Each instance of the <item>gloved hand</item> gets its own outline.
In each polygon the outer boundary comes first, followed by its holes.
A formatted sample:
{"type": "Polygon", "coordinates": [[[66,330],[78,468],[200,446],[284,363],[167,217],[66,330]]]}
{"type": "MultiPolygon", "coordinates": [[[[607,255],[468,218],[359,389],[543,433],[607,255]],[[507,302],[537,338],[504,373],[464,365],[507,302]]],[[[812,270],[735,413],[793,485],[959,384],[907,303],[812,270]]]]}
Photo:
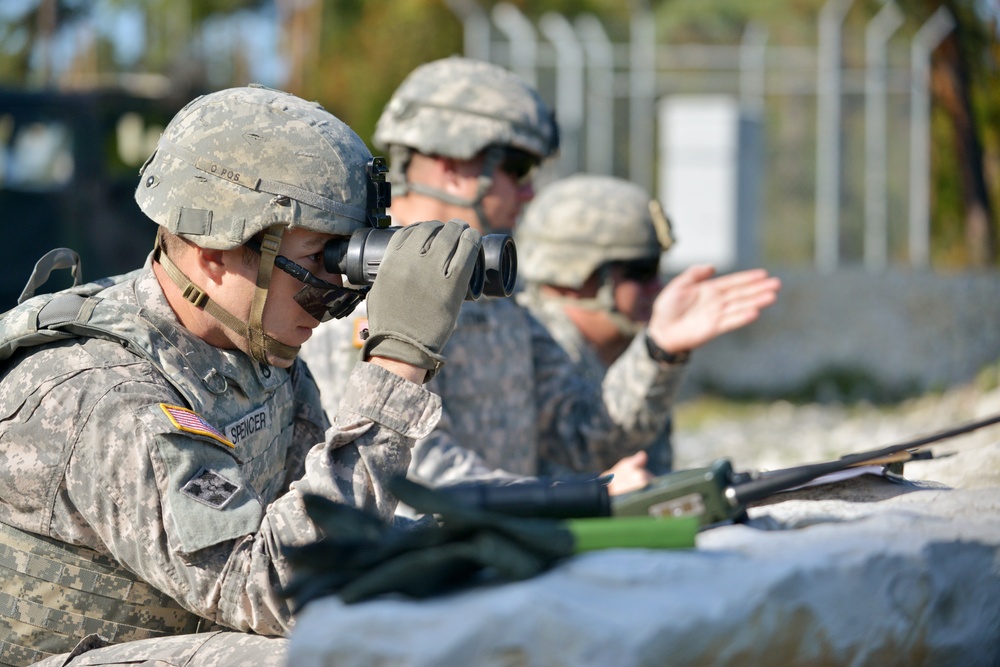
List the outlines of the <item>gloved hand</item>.
{"type": "Polygon", "coordinates": [[[284,554],[293,567],[294,575],[284,594],[294,599],[296,612],[311,600],[336,593],[347,603],[357,602],[385,593],[401,593],[419,599],[447,591],[480,577],[514,581],[537,575],[573,551],[574,539],[563,523],[555,520],[512,517],[483,512],[436,490],[426,488],[403,478],[395,478],[389,484],[390,490],[402,500],[419,511],[440,516],[442,524],[432,523],[406,529],[383,523],[355,508],[312,495],[304,496],[307,512],[324,537],[311,544],[286,548],[284,554]]]}
{"type": "Polygon", "coordinates": [[[412,224],[394,234],[386,249],[377,277],[367,299],[369,335],[361,351],[363,360],[375,355],[390,358],[428,371],[426,381],[433,377],[444,361],[441,351],[454,329],[460,307],[468,290],[475,263],[482,251],[480,234],[463,221],[453,220],[446,223],[431,221],[412,224]]]}
{"type": "Polygon", "coordinates": [[[540,574],[565,557],[587,550],[628,547],[655,548],[693,548],[699,517],[661,518],[646,516],[611,518],[601,517],[562,520],[513,516],[484,510],[442,489],[431,489],[399,476],[388,481],[388,491],[415,510],[438,518],[407,529],[383,522],[361,510],[314,495],[304,495],[305,509],[322,537],[317,542],[284,549],[283,553],[293,568],[293,578],[283,593],[294,600],[295,614],[313,599],[337,593],[348,604],[388,593],[400,593],[417,599],[439,594],[469,583],[497,581],[518,581],[540,574]]]}

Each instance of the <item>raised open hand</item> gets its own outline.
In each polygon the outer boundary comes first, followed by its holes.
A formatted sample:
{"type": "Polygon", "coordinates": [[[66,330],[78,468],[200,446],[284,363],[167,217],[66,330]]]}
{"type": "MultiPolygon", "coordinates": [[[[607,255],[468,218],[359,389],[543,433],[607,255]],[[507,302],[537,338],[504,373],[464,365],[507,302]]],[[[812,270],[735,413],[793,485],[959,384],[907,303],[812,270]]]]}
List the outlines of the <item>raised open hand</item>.
{"type": "Polygon", "coordinates": [[[669,352],[676,353],[694,349],[722,334],[742,327],[757,319],[761,310],[773,304],[781,287],[780,279],[768,275],[765,269],[755,269],[714,277],[715,269],[709,265],[694,265],[669,282],[656,298],[648,328],[648,334],[657,346],[669,352]]]}

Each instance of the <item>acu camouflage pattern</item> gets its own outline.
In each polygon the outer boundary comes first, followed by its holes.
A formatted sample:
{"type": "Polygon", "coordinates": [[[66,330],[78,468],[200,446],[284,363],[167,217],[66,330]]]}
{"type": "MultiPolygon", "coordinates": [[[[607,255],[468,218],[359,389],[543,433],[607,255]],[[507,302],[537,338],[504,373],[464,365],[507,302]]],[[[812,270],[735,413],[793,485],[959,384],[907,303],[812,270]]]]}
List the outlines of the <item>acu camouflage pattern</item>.
{"type": "MultiPolygon", "coordinates": [[[[435,431],[415,444],[409,476],[432,485],[470,479],[508,478],[568,472],[602,472],[623,457],[649,446],[659,435],[670,417],[671,407],[684,370],[679,367],[661,367],[636,346],[611,367],[602,380],[588,381],[541,323],[511,299],[484,299],[463,303],[456,328],[444,350],[447,361],[427,387],[442,397],[442,418],[435,431]]],[[[300,353],[319,376],[323,404],[328,410],[335,409],[344,394],[337,389],[338,381],[357,360],[358,350],[350,344],[355,318],[324,324],[300,353]]]]}
{"type": "Polygon", "coordinates": [[[0,641],[0,665],[22,666],[34,663],[51,655],[71,650],[79,643],[81,635],[94,634],[116,643],[184,633],[196,633],[213,626],[210,622],[187,611],[163,593],[137,578],[111,558],[83,548],[69,549],[59,542],[20,531],[0,522],[0,608],[17,612],[0,615],[0,635],[7,639],[0,641]]]}
{"type": "Polygon", "coordinates": [[[276,637],[268,637],[229,631],[216,631],[192,635],[185,635],[137,641],[110,646],[97,636],[91,635],[81,642],[78,649],[69,654],[58,655],[38,663],[33,667],[62,667],[66,665],[170,665],[198,667],[244,666],[263,667],[286,667],[286,656],[289,639],[276,637]],[[80,660],[67,661],[78,656],[80,660]]]}
{"type": "MultiPolygon", "coordinates": [[[[385,480],[406,470],[413,440],[429,433],[440,416],[440,402],[425,389],[366,362],[354,370],[330,428],[308,367],[297,361],[288,371],[256,363],[242,352],[220,350],[191,335],[176,320],[148,264],[141,270],[102,291],[96,313],[118,308],[121,339],[77,338],[20,350],[0,366],[0,451],[6,464],[0,470],[0,522],[57,541],[71,554],[95,554],[129,571],[187,611],[228,628],[270,636],[285,636],[293,623],[280,589],[291,576],[281,555],[282,546],[313,541],[317,536],[301,502],[302,493],[317,493],[391,519],[397,502],[385,490],[385,480]],[[230,447],[215,439],[177,430],[160,406],[164,403],[190,408],[219,430],[263,409],[267,424],[230,447]],[[230,481],[237,491],[221,509],[200,502],[182,492],[186,483],[207,469],[230,481]]],[[[26,646],[23,634],[10,633],[1,639],[26,646]]],[[[35,571],[19,577],[41,579],[45,572],[35,571]]],[[[0,324],[13,327],[18,311],[0,324]]],[[[21,610],[0,610],[7,618],[21,610]]]]}
{"type": "Polygon", "coordinates": [[[519,260],[518,274],[526,283],[545,284],[579,288],[598,267],[608,262],[660,257],[661,247],[649,208],[651,197],[640,186],[615,177],[577,174],[547,185],[527,207],[516,231],[519,260]]]}
{"type": "MultiPolygon", "coordinates": [[[[576,365],[577,372],[588,381],[599,384],[603,382],[609,370],[583,336],[580,330],[566,315],[563,302],[559,300],[547,299],[538,291],[530,288],[516,295],[518,302],[529,310],[534,317],[545,326],[548,331],[576,365]]],[[[643,448],[649,453],[647,467],[655,474],[660,475],[671,471],[673,462],[671,436],[672,432],[672,420],[668,418],[653,441],[643,448]]],[[[644,333],[634,339],[623,355],[627,356],[631,355],[641,359],[648,356],[644,333]]],[[[641,360],[634,363],[645,364],[641,360]]]]}
{"type": "Polygon", "coordinates": [[[227,89],[197,98],[177,114],[165,130],[154,153],[142,169],[135,197],[143,212],[160,225],[204,248],[227,249],[237,247],[274,223],[344,236],[366,225],[367,195],[366,165],[372,155],[361,139],[345,124],[318,105],[283,92],[260,87],[227,89]]]}
{"type": "Polygon", "coordinates": [[[339,319],[334,319],[323,323],[315,329],[310,339],[303,344],[297,357],[307,364],[318,386],[323,407],[328,414],[333,414],[338,408],[347,381],[360,359],[363,341],[359,336],[360,331],[367,328],[367,303],[362,301],[349,316],[339,319]]]}
{"type": "Polygon", "coordinates": [[[512,73],[494,64],[458,57],[451,57],[424,64],[412,71],[396,90],[376,124],[374,144],[382,151],[393,145],[408,147],[426,155],[445,156],[460,159],[471,159],[488,146],[495,145],[518,148],[543,159],[557,151],[559,141],[555,116],[533,88],[512,73]]]}

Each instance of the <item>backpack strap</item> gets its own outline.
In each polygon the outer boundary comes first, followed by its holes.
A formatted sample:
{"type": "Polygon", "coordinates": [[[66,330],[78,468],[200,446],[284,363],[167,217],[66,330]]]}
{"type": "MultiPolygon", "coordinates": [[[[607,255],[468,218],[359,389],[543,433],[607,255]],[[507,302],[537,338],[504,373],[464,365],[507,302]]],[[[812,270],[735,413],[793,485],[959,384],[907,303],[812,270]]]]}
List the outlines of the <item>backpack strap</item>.
{"type": "Polygon", "coordinates": [[[82,283],[82,269],[80,257],[77,252],[67,248],[56,248],[43,255],[36,263],[26,285],[16,303],[21,304],[34,296],[37,288],[46,282],[54,270],[69,268],[74,280],[73,284],[74,288],[82,283]]]}
{"type": "MultiPolygon", "coordinates": [[[[192,377],[178,370],[192,367],[190,362],[164,338],[162,333],[145,320],[142,309],[116,301],[109,301],[86,293],[90,291],[75,288],[71,291],[41,295],[31,299],[0,316],[0,364],[20,349],[44,345],[76,337],[99,338],[121,343],[135,354],[148,360],[163,371],[163,376],[174,386],[189,405],[198,405],[206,388],[215,393],[225,390],[224,379],[204,372],[205,379],[192,377]],[[220,385],[213,387],[212,380],[220,385]]],[[[95,293],[104,286],[93,284],[95,293]]]]}

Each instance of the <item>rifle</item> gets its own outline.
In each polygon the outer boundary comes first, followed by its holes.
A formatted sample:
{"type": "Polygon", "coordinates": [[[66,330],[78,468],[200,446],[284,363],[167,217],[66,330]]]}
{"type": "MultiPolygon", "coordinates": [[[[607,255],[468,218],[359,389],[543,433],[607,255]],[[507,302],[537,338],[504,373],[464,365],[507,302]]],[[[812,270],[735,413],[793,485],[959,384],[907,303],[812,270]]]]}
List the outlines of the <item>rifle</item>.
{"type": "Polygon", "coordinates": [[[562,558],[585,551],[618,547],[693,548],[697,531],[724,521],[741,521],[749,503],[855,465],[880,461],[906,451],[904,459],[928,444],[1000,422],[1000,415],[929,436],[832,461],[765,473],[734,473],[730,461],[724,458],[705,468],[681,471],[659,477],[645,489],[609,499],[606,478],[517,482],[504,486],[470,483],[430,489],[403,478],[388,480],[389,491],[421,513],[437,516],[440,521],[407,529],[388,524],[362,511],[319,496],[304,495],[305,509],[323,537],[314,543],[284,549],[295,574],[284,595],[293,598],[297,610],[315,598],[335,593],[347,604],[387,593],[402,593],[419,599],[474,582],[524,579],[542,572],[562,558]]]}
{"type": "Polygon", "coordinates": [[[921,449],[931,444],[999,423],[1000,414],[933,434],[873,450],[847,455],[835,460],[763,472],[735,472],[730,459],[720,459],[705,467],[674,472],[657,477],[645,488],[609,499],[606,478],[558,481],[542,480],[500,486],[477,484],[461,484],[438,489],[468,505],[512,516],[557,518],[654,516],[659,517],[698,517],[702,529],[722,522],[742,520],[749,504],[818,480],[825,476],[862,465],[898,465],[907,460],[925,457],[921,449]]]}

